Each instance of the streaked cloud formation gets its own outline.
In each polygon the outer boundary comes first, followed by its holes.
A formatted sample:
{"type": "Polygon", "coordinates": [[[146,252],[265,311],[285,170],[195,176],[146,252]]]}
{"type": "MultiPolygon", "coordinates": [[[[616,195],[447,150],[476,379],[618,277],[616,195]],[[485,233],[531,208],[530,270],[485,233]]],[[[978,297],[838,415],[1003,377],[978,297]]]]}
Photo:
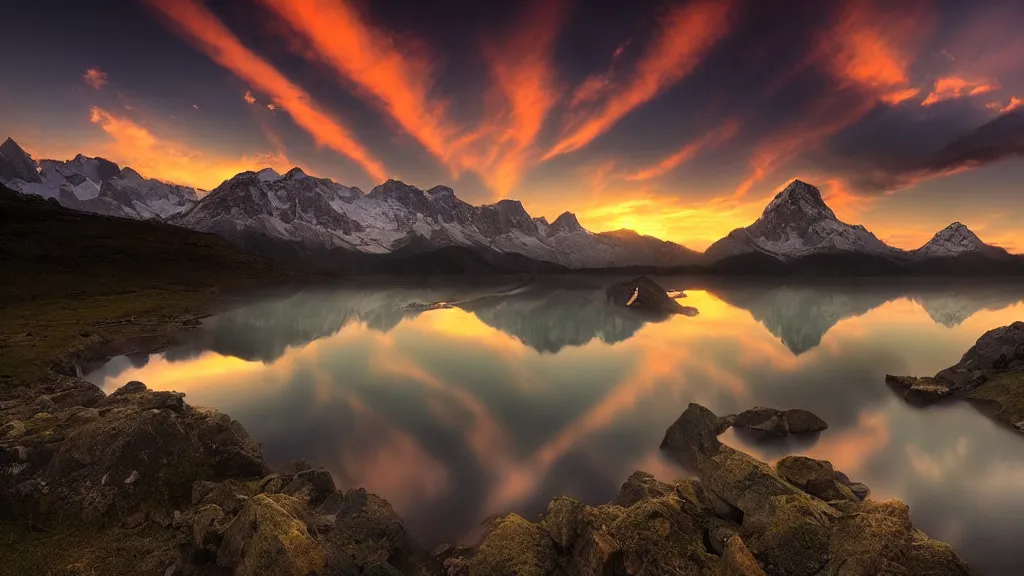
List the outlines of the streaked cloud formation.
{"type": "Polygon", "coordinates": [[[380,181],[388,176],[382,162],[368,151],[341,121],[324,112],[321,106],[304,90],[289,80],[272,65],[246,48],[216,16],[196,0],[146,0],[149,4],[166,17],[171,25],[189,41],[219,64],[266,94],[277,104],[283,107],[300,127],[307,131],[320,145],[327,146],[357,163],[369,174],[380,181]]]}
{"type": "MultiPolygon", "coordinates": [[[[660,22],[651,46],[637,61],[628,77],[620,84],[612,84],[608,81],[607,86],[589,91],[607,94],[606,98],[595,104],[593,109],[577,118],[564,135],[543,157],[547,159],[580,149],[608,130],[635,108],[646,103],[693,71],[707,51],[728,32],[730,4],[727,0],[699,0],[675,6],[660,22]]],[[[604,76],[585,80],[597,86],[605,84],[604,76]]]]}
{"type": "MultiPolygon", "coordinates": [[[[1024,177],[1015,143],[1004,132],[1013,120],[985,126],[1022,109],[1024,58],[1024,4],[979,0],[967,6],[950,0],[854,0],[746,2],[735,0],[642,0],[632,3],[583,3],[572,0],[529,0],[485,3],[409,2],[398,11],[386,0],[252,0],[228,4],[203,0],[144,0],[149,18],[128,10],[96,25],[97,39],[128,29],[151,41],[136,43],[130,53],[90,39],[50,38],[45,48],[36,37],[14,31],[26,54],[15,62],[0,62],[0,72],[20,79],[28,68],[53,72],[0,91],[0,131],[45,150],[92,154],[111,137],[91,120],[91,106],[145,127],[159,139],[204,149],[206,159],[253,157],[253,140],[326,176],[367,189],[392,176],[425,188],[445,183],[473,204],[513,196],[534,215],[552,218],[570,209],[593,231],[627,227],[699,248],[759,214],[760,204],[796,176],[818,184],[841,215],[887,237],[895,219],[882,216],[905,195],[927,203],[932,193],[944,196],[924,228],[941,227],[982,203],[1024,208],[1007,196],[1011,181],[1024,177]],[[64,71],[41,57],[56,50],[81,53],[64,71]],[[949,193],[951,178],[973,193],[971,202],[949,193]],[[111,90],[107,69],[117,72],[117,90],[111,90]],[[182,114],[190,105],[203,114],[182,114]]],[[[997,220],[990,235],[1006,238],[1024,233],[1024,225],[997,220]]],[[[204,169],[189,178],[207,188],[218,185],[220,173],[204,169]]],[[[14,12],[51,18],[40,6],[19,4],[14,12]]],[[[71,19],[87,12],[83,5],[54,17],[71,19]]]]}

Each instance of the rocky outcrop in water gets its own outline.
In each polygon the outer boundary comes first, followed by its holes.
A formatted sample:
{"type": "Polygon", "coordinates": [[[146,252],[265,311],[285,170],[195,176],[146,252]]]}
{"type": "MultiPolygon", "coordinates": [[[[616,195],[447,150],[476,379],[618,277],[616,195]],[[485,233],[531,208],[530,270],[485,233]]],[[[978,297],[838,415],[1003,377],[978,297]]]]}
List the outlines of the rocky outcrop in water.
{"type": "Polygon", "coordinates": [[[806,410],[798,409],[781,410],[758,406],[735,415],[723,416],[722,425],[727,425],[748,430],[762,438],[778,438],[793,434],[811,434],[823,431],[828,427],[827,423],[819,417],[806,410]]]}
{"type": "Polygon", "coordinates": [[[634,279],[618,283],[607,288],[606,295],[609,301],[614,305],[627,307],[636,311],[659,315],[685,314],[692,317],[698,313],[696,308],[680,305],[675,299],[670,297],[664,288],[649,278],[642,276],[634,279]]]}
{"type": "Polygon", "coordinates": [[[974,401],[996,420],[1007,424],[1024,433],[1024,322],[1019,321],[1009,325],[988,331],[966,352],[958,363],[937,373],[934,377],[922,377],[885,375],[886,383],[902,394],[907,401],[915,405],[926,406],[948,397],[962,398],[974,401]]]}
{"type": "Polygon", "coordinates": [[[970,569],[949,546],[929,538],[911,524],[908,506],[897,501],[877,502],[866,498],[866,489],[833,470],[830,463],[801,457],[784,458],[774,468],[720,442],[717,438],[721,428],[720,419],[704,407],[692,403],[666,432],[661,449],[685,466],[697,472],[700,485],[710,502],[703,516],[712,544],[738,537],[767,575],[800,575],[833,574],[870,575],[883,573],[930,576],[973,574],[970,569]]]}

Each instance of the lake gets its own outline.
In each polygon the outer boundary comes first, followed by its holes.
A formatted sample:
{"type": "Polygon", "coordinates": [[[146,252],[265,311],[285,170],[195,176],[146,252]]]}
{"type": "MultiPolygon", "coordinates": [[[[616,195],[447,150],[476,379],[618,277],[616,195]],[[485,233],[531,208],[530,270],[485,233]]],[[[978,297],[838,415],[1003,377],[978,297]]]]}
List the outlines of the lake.
{"type": "Polygon", "coordinates": [[[330,469],[339,488],[364,487],[388,499],[423,545],[475,540],[486,517],[512,511],[536,519],[553,496],[565,494],[593,504],[610,501],[631,472],[641,468],[669,481],[682,473],[657,450],[664,432],[690,401],[701,403],[721,416],[759,405],[813,410],[830,425],[811,445],[768,446],[749,443],[729,430],[724,441],[768,461],[793,452],[829,460],[853,479],[868,484],[875,499],[897,498],[909,504],[915,525],[955,547],[981,574],[1019,574],[1024,521],[1024,437],[994,423],[968,403],[954,402],[921,409],[910,407],[883,382],[884,373],[929,375],[956,362],[984,331],[1024,318],[1024,286],[919,280],[905,285],[886,279],[839,284],[792,285],[659,278],[665,288],[686,290],[679,302],[700,310],[696,317],[677,316],[658,322],[606,304],[602,291],[613,279],[574,277],[527,283],[517,280],[394,287],[362,286],[312,290],[256,301],[208,319],[180,345],[160,353],[118,356],[87,377],[108,392],[134,379],[152,388],[184,391],[191,405],[215,407],[236,417],[260,443],[271,466],[304,456],[330,469]]]}

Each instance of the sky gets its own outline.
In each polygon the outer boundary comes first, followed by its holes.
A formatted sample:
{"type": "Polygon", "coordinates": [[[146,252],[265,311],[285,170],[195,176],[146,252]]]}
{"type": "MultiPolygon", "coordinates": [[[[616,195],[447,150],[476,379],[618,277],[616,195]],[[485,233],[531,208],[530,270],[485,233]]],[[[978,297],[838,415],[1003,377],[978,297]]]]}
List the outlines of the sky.
{"type": "Polygon", "coordinates": [[[844,0],[666,0],[618,2],[559,0],[483,2],[471,0],[111,0],[89,3],[21,2],[5,7],[0,38],[0,138],[11,136],[36,158],[104,157],[154,178],[209,190],[242,170],[293,168],[367,190],[391,177],[424,189],[444,183],[471,204],[518,198],[532,215],[553,218],[568,209],[592,232],[628,228],[699,249],[757,218],[770,198],[796,177],[818,186],[841,220],[862,224],[895,247],[916,248],[952,221],[962,221],[987,242],[1024,253],[1024,174],[1024,33],[1024,3],[1016,0],[844,0]]]}

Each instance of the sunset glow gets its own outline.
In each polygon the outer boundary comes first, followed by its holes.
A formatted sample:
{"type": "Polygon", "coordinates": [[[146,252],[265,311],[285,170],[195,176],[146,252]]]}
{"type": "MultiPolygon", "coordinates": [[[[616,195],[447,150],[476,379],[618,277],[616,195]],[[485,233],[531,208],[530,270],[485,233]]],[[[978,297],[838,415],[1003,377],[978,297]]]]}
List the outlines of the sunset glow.
{"type": "MultiPolygon", "coordinates": [[[[45,51],[39,35],[7,34],[20,45],[20,57],[0,64],[10,77],[25,79],[0,87],[0,137],[12,137],[37,159],[101,156],[160,180],[211,190],[238,172],[270,167],[282,173],[293,166],[365,191],[391,177],[425,189],[444,183],[473,205],[517,198],[533,216],[550,219],[570,210],[594,233],[626,228],[701,250],[733,229],[750,224],[779,189],[797,176],[819,187],[841,219],[865,227],[898,248],[915,249],[955,219],[962,221],[989,243],[1024,250],[1023,224],[1007,215],[1024,208],[1018,185],[1024,175],[1020,140],[972,141],[990,121],[1022,112],[1024,45],[1016,32],[1024,23],[1024,6],[987,0],[962,7],[949,2],[836,0],[807,11],[799,2],[755,3],[726,0],[689,0],[592,8],[565,0],[519,2],[459,8],[457,3],[431,8],[414,2],[392,11],[385,3],[348,0],[251,0],[231,9],[202,0],[123,0],[126,4],[94,32],[99,39],[131,29],[133,50],[57,36],[45,51]],[[55,65],[45,55],[58,49],[71,55],[55,65]],[[793,33],[791,14],[800,14],[799,33],[793,33]]],[[[50,18],[40,9],[26,7],[25,22],[50,18]]]]}

